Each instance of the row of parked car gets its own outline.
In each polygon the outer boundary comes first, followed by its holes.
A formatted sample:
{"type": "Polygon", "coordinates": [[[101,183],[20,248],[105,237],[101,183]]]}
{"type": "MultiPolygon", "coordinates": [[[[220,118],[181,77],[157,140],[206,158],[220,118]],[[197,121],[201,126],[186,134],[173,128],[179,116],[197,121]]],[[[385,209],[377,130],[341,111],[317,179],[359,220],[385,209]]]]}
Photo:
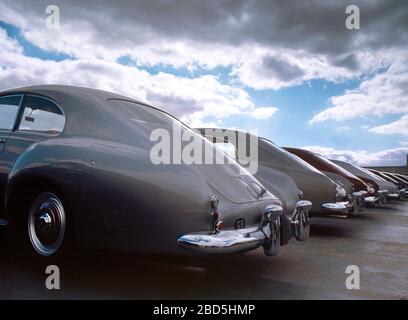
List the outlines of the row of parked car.
{"type": "Polygon", "coordinates": [[[295,238],[299,241],[306,241],[310,234],[311,217],[315,215],[334,215],[353,216],[368,206],[379,206],[389,201],[408,197],[408,176],[370,170],[342,161],[328,159],[306,150],[280,147],[268,139],[245,133],[246,142],[257,141],[257,171],[252,175],[240,165],[243,152],[237,140],[230,141],[225,137],[236,136],[240,133],[234,130],[211,130],[203,128],[194,131],[169,114],[157,108],[123,96],[99,90],[69,86],[45,85],[6,90],[0,93],[0,228],[9,235],[4,241],[14,248],[20,247],[40,256],[51,256],[61,252],[71,243],[93,248],[155,253],[231,253],[244,252],[262,247],[267,256],[278,255],[279,248],[295,238]],[[159,164],[152,160],[152,150],[157,147],[157,140],[152,139],[152,132],[158,129],[194,135],[206,146],[210,145],[216,153],[228,159],[227,163],[213,164],[186,163],[177,158],[175,150],[163,151],[161,156],[175,156],[177,161],[159,164]]]}
{"type": "MultiPolygon", "coordinates": [[[[259,149],[259,166],[255,177],[267,190],[278,197],[281,202],[283,211],[281,218],[281,226],[287,226],[281,229],[281,245],[286,244],[294,235],[298,241],[306,241],[310,232],[310,216],[341,216],[348,217],[356,215],[368,206],[372,207],[381,206],[392,200],[408,199],[408,176],[395,173],[383,172],[366,168],[340,160],[330,160],[321,155],[303,149],[278,146],[268,139],[260,137],[252,137],[258,139],[259,149]]],[[[213,131],[209,129],[199,129],[203,136],[218,145],[232,144],[231,148],[223,146],[221,150],[229,150],[230,155],[239,161],[239,145],[232,140],[228,141],[226,137],[239,135],[239,131],[223,129],[218,136],[205,133],[213,131]]]]}

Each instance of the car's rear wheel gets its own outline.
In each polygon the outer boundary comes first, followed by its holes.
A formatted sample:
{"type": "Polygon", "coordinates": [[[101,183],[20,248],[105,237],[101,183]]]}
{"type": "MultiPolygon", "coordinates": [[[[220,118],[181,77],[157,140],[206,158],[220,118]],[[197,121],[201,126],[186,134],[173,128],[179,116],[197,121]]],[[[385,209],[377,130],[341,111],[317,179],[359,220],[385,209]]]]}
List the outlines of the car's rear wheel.
{"type": "Polygon", "coordinates": [[[66,230],[66,212],[62,201],[55,193],[49,192],[45,192],[36,197],[29,210],[27,225],[29,239],[34,250],[42,256],[51,256],[57,253],[63,244],[66,230]]]}
{"type": "Polygon", "coordinates": [[[271,232],[269,239],[267,239],[263,247],[265,255],[270,256],[275,256],[279,253],[279,249],[281,241],[281,229],[280,218],[275,218],[270,222],[271,232]]]}
{"type": "Polygon", "coordinates": [[[295,228],[295,236],[296,240],[301,241],[306,241],[309,239],[310,233],[310,219],[309,214],[305,212],[298,216],[298,223],[296,223],[295,228]]]}

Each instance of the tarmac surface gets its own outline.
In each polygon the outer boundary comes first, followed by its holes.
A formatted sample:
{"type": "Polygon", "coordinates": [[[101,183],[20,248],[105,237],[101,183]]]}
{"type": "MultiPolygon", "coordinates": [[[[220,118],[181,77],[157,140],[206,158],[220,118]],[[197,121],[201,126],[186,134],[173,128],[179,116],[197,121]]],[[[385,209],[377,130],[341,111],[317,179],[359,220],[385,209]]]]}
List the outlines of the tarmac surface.
{"type": "Polygon", "coordinates": [[[101,252],[85,251],[78,255],[65,257],[56,262],[60,269],[61,290],[47,290],[45,284],[46,276],[45,271],[46,266],[31,265],[30,262],[6,253],[4,248],[0,248],[0,299],[408,299],[408,201],[396,201],[379,208],[370,208],[352,218],[312,218],[311,239],[303,244],[292,239],[288,246],[281,247],[279,256],[271,258],[266,257],[260,249],[243,255],[223,256],[202,256],[188,259],[175,257],[143,257],[136,255],[101,252]],[[346,268],[350,265],[357,265],[360,271],[360,290],[350,290],[346,288],[346,268]]]}

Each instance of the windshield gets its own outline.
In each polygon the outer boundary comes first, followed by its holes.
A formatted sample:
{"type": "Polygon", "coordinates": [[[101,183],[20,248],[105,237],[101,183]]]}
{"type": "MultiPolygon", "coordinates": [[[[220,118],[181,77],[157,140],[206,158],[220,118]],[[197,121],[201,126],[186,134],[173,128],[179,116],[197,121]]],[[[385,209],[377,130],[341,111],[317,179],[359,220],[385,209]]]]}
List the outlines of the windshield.
{"type": "Polygon", "coordinates": [[[167,113],[159,109],[131,101],[118,99],[110,99],[108,100],[115,108],[115,112],[118,113],[121,118],[126,120],[134,124],[141,124],[148,125],[154,127],[170,127],[175,125],[185,130],[192,130],[179,120],[167,113]]]}
{"type": "MultiPolygon", "coordinates": [[[[236,161],[235,151],[227,143],[223,143],[224,146],[219,146],[215,147],[213,143],[209,141],[200,134],[191,129],[179,120],[162,110],[132,101],[117,99],[110,99],[108,100],[115,108],[115,116],[120,118],[124,123],[135,131],[144,133],[137,136],[139,141],[144,137],[149,143],[146,147],[151,148],[150,134],[156,129],[165,129],[170,133],[171,141],[174,147],[174,139],[180,139],[181,151],[179,156],[183,157],[183,148],[190,144],[192,141],[201,143],[200,148],[202,152],[197,154],[200,158],[193,164],[203,164],[207,163],[205,157],[210,148],[214,151],[212,155],[213,161],[211,164],[218,164],[214,159],[219,156],[228,158],[228,161],[225,161],[224,172],[232,176],[249,176],[250,174],[247,170],[239,165],[236,161]],[[180,135],[176,134],[174,130],[180,130],[180,135]]],[[[178,155],[173,153],[173,157],[178,155]]]]}

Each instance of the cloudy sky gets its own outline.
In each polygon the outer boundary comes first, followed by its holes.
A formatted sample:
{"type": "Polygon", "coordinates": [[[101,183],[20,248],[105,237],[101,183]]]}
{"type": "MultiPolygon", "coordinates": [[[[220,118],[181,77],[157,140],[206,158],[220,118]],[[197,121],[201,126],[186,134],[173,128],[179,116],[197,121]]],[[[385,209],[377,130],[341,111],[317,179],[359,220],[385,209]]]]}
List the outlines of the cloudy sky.
{"type": "Polygon", "coordinates": [[[285,146],[307,147],[329,156],[365,164],[404,164],[408,146],[408,2],[388,0],[344,1],[313,0],[295,1],[248,0],[202,1],[187,0],[93,1],[38,1],[0,0],[0,89],[30,84],[49,83],[72,84],[110,90],[155,104],[173,113],[192,126],[215,126],[258,130],[259,134],[285,146]],[[361,15],[360,30],[348,30],[345,26],[346,15],[345,10],[349,4],[359,5],[361,15]],[[60,29],[48,29],[46,23],[46,7],[51,4],[57,5],[60,10],[60,29]]]}

